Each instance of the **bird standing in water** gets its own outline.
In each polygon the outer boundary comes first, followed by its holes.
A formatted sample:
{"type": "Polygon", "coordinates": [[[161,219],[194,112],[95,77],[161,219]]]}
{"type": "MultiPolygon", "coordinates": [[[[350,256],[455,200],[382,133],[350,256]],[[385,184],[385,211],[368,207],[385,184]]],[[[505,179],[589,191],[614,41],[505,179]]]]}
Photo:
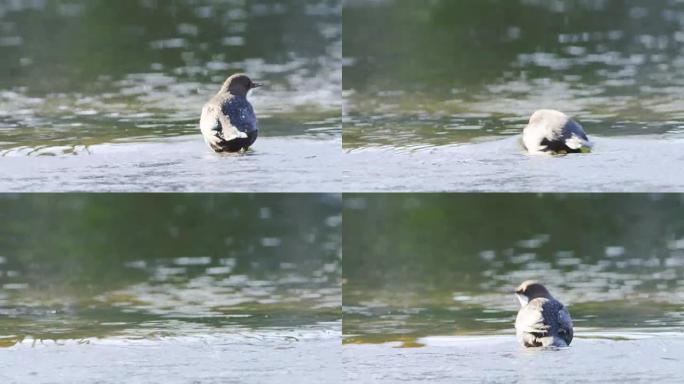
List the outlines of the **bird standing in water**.
{"type": "Polygon", "coordinates": [[[545,152],[553,154],[561,154],[590,152],[593,144],[588,138],[584,130],[580,124],[563,113],[555,110],[538,110],[531,117],[528,125],[524,128],[523,135],[523,143],[525,148],[531,153],[540,153],[545,152]]]}
{"type": "Polygon", "coordinates": [[[234,74],[227,79],[218,93],[210,100],[203,107],[200,123],[200,129],[207,144],[216,152],[237,152],[248,149],[256,141],[258,134],[258,122],[253,107],[247,99],[249,91],[263,85],[253,82],[246,74],[234,74]]]}
{"type": "Polygon", "coordinates": [[[517,339],[524,347],[540,347],[545,346],[568,347],[573,338],[573,324],[569,313],[563,304],[553,298],[544,286],[534,281],[524,281],[517,289],[515,293],[521,305],[520,309],[517,315],[515,324],[517,339]]]}

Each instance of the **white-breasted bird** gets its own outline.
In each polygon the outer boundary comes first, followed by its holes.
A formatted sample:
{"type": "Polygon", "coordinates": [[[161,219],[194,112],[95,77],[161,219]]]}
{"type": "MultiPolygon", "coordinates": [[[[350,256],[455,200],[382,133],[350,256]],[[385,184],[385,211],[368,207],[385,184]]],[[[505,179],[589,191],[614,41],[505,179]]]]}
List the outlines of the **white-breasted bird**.
{"type": "Polygon", "coordinates": [[[554,154],[577,153],[590,152],[593,144],[588,138],[582,126],[574,120],[562,112],[554,110],[543,109],[535,112],[531,117],[528,124],[524,129],[522,139],[524,147],[531,153],[540,153],[544,152],[554,154]]]}
{"type": "Polygon", "coordinates": [[[561,347],[568,347],[573,338],[573,324],[569,313],[565,306],[553,297],[543,285],[534,281],[524,281],[517,289],[515,293],[520,303],[521,307],[517,315],[515,324],[517,340],[525,347],[546,347],[550,346],[561,347]]]}

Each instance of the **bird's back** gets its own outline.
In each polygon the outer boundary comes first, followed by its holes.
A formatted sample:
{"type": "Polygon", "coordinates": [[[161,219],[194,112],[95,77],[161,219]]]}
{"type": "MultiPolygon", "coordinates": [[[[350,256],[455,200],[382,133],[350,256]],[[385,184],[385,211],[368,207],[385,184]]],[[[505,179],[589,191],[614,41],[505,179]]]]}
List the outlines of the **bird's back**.
{"type": "Polygon", "coordinates": [[[552,346],[563,347],[568,346],[572,340],[573,336],[572,322],[569,313],[562,303],[552,298],[536,298],[520,309],[516,318],[516,334],[522,345],[529,347],[552,346]]]}
{"type": "Polygon", "coordinates": [[[253,107],[246,97],[232,95],[223,101],[221,107],[222,112],[227,116],[232,125],[236,127],[239,130],[246,133],[251,133],[258,130],[258,122],[253,107]]]}
{"type": "Polygon", "coordinates": [[[222,152],[238,139],[250,139],[242,146],[247,147],[253,143],[256,137],[256,129],[251,129],[251,126],[247,125],[243,122],[239,126],[240,120],[236,119],[234,123],[225,112],[231,103],[232,95],[223,93],[219,93],[206,103],[203,108],[200,120],[200,129],[204,138],[206,143],[214,150],[218,152],[222,152]]]}

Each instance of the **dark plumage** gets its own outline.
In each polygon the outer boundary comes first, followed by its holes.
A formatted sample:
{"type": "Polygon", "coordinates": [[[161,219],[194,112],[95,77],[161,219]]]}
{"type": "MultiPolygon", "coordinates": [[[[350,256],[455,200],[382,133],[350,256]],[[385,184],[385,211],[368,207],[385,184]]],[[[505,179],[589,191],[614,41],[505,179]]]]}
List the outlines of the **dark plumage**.
{"type": "Polygon", "coordinates": [[[534,281],[524,281],[515,292],[522,307],[517,314],[515,326],[517,338],[524,347],[537,347],[546,346],[568,347],[573,338],[573,327],[571,318],[569,313],[562,303],[553,298],[544,286],[534,281]]]}
{"type": "Polygon", "coordinates": [[[252,106],[247,99],[247,95],[251,89],[261,86],[261,84],[255,83],[247,76],[243,74],[236,74],[227,79],[218,93],[210,100],[203,107],[200,123],[200,129],[207,144],[216,152],[236,152],[247,149],[256,141],[258,134],[258,122],[252,106]]]}

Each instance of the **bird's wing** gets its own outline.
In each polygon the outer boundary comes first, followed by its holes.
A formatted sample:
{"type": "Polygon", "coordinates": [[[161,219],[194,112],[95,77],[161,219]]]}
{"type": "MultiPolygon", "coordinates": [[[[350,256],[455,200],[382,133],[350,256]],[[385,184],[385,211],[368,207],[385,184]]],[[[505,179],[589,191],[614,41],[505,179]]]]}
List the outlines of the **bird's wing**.
{"type": "Polygon", "coordinates": [[[241,132],[231,124],[228,118],[223,114],[221,110],[211,105],[206,105],[203,110],[200,122],[200,128],[205,136],[214,137],[227,141],[230,141],[239,138],[245,138],[248,136],[245,133],[241,132]]]}
{"type": "Polygon", "coordinates": [[[589,140],[583,128],[574,120],[570,119],[563,128],[562,134],[562,138],[568,148],[575,150],[580,149],[584,147],[590,148],[594,145],[589,140]]]}
{"type": "Polygon", "coordinates": [[[230,141],[239,138],[244,138],[248,137],[246,133],[242,132],[235,127],[223,113],[219,113],[218,116],[222,129],[222,135],[225,141],[230,141]]]}

